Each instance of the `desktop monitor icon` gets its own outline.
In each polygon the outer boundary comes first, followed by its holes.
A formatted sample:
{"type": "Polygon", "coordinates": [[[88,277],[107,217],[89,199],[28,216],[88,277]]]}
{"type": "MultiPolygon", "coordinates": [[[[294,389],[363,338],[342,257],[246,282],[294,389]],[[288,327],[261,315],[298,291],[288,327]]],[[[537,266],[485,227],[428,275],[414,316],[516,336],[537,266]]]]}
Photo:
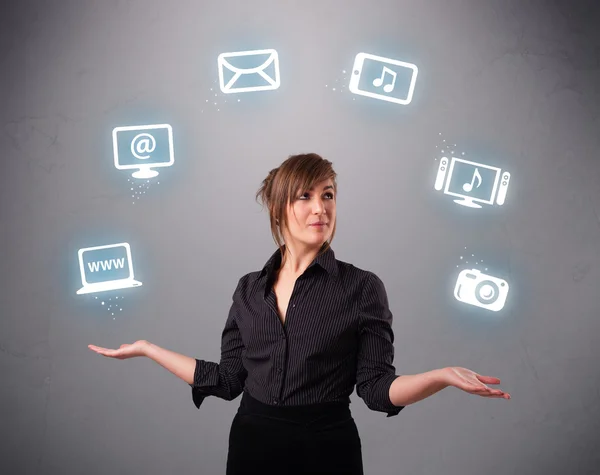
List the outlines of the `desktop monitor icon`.
{"type": "Polygon", "coordinates": [[[454,157],[450,159],[442,156],[434,186],[437,191],[443,190],[445,194],[457,197],[454,202],[461,205],[474,208],[482,208],[481,204],[504,204],[510,179],[510,173],[495,167],[454,157]]]}
{"type": "Polygon", "coordinates": [[[154,168],[171,166],[174,162],[173,137],[172,127],[167,124],[158,124],[154,125],[115,127],[112,132],[114,159],[115,167],[120,170],[134,169],[132,176],[139,179],[155,178],[159,173],[154,168]]]}
{"type": "Polygon", "coordinates": [[[78,251],[79,264],[82,283],[83,287],[76,292],[80,295],[84,294],[129,288],[141,286],[141,282],[134,280],[134,274],[132,265],[131,252],[130,247],[128,243],[118,243],[116,244],[83,248],[78,251]]]}

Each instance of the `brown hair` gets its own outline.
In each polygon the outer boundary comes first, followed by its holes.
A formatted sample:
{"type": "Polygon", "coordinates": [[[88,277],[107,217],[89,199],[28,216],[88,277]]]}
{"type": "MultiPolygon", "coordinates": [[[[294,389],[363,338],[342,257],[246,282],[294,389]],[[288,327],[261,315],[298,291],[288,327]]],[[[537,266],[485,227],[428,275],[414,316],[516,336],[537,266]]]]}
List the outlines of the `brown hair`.
{"type": "MultiPolygon", "coordinates": [[[[301,191],[310,189],[314,184],[330,179],[333,181],[334,191],[334,200],[337,193],[336,174],[332,167],[332,163],[315,153],[292,155],[277,168],[272,169],[262,183],[256,195],[256,199],[260,198],[262,204],[267,206],[269,214],[271,231],[274,241],[278,245],[283,259],[284,254],[282,228],[287,225],[286,208],[296,199],[296,195],[301,191]]],[[[319,252],[325,252],[334,238],[337,221],[336,219],[330,238],[319,252]]]]}

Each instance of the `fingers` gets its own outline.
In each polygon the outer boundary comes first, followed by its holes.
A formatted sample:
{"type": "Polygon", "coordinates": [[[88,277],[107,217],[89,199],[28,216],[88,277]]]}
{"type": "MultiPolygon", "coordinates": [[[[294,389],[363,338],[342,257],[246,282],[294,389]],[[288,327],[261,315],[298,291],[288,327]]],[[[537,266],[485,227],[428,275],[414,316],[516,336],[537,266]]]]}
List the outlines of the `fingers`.
{"type": "Polygon", "coordinates": [[[478,396],[489,398],[493,398],[510,399],[510,395],[506,394],[499,395],[497,394],[482,394],[478,396]]]}
{"type": "Polygon", "coordinates": [[[500,379],[495,377],[476,374],[477,378],[478,379],[482,382],[488,384],[500,384],[500,379]]]}
{"type": "Polygon", "coordinates": [[[92,348],[96,353],[104,355],[107,355],[109,352],[114,351],[106,348],[96,347],[97,348],[92,348]]]}
{"type": "Polygon", "coordinates": [[[107,348],[100,347],[93,345],[88,345],[88,349],[89,348],[94,351],[98,352],[102,352],[109,351],[109,349],[107,348]]]}
{"type": "Polygon", "coordinates": [[[483,397],[494,398],[500,398],[509,400],[511,398],[510,394],[506,393],[501,393],[503,394],[481,394],[479,395],[483,397]]]}
{"type": "MultiPolygon", "coordinates": [[[[499,389],[495,389],[485,386],[472,392],[483,397],[485,397],[511,399],[511,395],[499,389]]],[[[501,380],[495,377],[482,375],[475,373],[477,379],[483,383],[488,384],[500,384],[501,380]]]]}
{"type": "Polygon", "coordinates": [[[117,357],[121,354],[120,350],[107,349],[107,348],[98,347],[94,345],[88,345],[88,349],[89,348],[99,354],[110,357],[117,357]]]}
{"type": "Polygon", "coordinates": [[[506,393],[499,389],[495,389],[487,387],[479,387],[469,392],[484,397],[492,397],[510,399],[510,394],[506,393]]]}

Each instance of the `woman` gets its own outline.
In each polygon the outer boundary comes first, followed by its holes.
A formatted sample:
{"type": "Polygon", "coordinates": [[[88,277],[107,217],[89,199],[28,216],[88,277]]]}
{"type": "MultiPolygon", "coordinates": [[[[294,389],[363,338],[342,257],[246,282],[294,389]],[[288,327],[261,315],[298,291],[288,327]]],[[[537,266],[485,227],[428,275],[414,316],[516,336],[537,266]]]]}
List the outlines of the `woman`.
{"type": "Polygon", "coordinates": [[[243,393],[240,406],[231,426],[226,475],[249,474],[363,474],[360,437],[349,407],[353,386],[370,409],[395,416],[405,407],[450,386],[479,396],[510,399],[510,395],[485,384],[499,384],[501,380],[458,367],[439,369],[420,374],[399,376],[395,374],[392,320],[384,285],[375,274],[336,259],[330,245],[336,229],[336,175],[330,162],[315,154],[303,154],[290,157],[267,176],[257,194],[268,207],[272,233],[278,248],[261,270],[247,274],[239,280],[222,336],[220,364],[181,355],[145,341],[126,344],[115,350],[88,345],[90,349],[105,356],[120,359],[142,356],[150,358],[189,384],[195,405],[199,408],[205,397],[212,395],[231,401],[243,393]]]}

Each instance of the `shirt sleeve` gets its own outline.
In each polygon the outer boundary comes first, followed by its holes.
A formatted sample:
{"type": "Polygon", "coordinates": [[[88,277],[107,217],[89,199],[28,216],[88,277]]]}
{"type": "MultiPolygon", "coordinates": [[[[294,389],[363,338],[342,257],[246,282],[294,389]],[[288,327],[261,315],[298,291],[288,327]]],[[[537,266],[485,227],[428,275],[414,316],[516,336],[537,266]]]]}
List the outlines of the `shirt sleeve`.
{"type": "Polygon", "coordinates": [[[198,409],[207,396],[215,396],[229,401],[234,399],[242,393],[247,374],[247,372],[242,363],[242,356],[244,347],[240,332],[236,322],[237,315],[240,307],[238,303],[241,279],[236,289],[222,335],[220,363],[218,363],[197,359],[194,375],[194,381],[191,385],[193,402],[198,409]]]}
{"type": "Polygon", "coordinates": [[[397,415],[405,406],[394,406],[389,397],[389,390],[392,383],[398,376],[393,365],[394,351],[394,335],[391,327],[393,319],[392,313],[389,308],[387,294],[383,282],[371,271],[364,285],[359,305],[359,342],[357,362],[357,395],[363,399],[369,409],[381,412],[386,412],[388,417],[397,415]]]}

